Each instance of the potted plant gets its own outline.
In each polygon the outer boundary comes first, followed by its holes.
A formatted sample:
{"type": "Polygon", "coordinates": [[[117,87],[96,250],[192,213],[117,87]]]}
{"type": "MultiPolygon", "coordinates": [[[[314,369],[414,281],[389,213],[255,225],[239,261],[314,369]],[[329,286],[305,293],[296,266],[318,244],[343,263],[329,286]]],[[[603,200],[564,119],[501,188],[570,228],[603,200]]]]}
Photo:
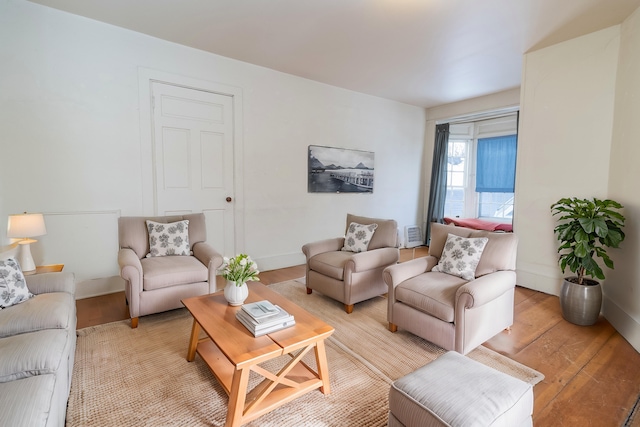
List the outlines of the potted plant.
{"type": "Polygon", "coordinates": [[[560,244],[558,248],[560,266],[563,272],[568,268],[577,275],[565,278],[561,289],[560,298],[563,317],[570,322],[580,325],[593,325],[597,320],[601,310],[602,294],[600,284],[596,279],[604,280],[605,276],[595,257],[601,258],[607,268],[614,269],[614,263],[606,252],[606,248],[617,248],[626,236],[622,230],[625,218],[618,210],[624,207],[619,203],[612,200],[569,198],[563,198],[551,205],[552,216],[558,216],[559,223],[553,230],[560,244]]]}
{"type": "Polygon", "coordinates": [[[227,281],[224,291],[224,295],[229,304],[233,306],[242,305],[245,300],[248,296],[248,288],[246,284],[247,281],[259,281],[257,264],[246,254],[239,254],[232,258],[224,257],[222,265],[219,270],[221,274],[227,281]]]}

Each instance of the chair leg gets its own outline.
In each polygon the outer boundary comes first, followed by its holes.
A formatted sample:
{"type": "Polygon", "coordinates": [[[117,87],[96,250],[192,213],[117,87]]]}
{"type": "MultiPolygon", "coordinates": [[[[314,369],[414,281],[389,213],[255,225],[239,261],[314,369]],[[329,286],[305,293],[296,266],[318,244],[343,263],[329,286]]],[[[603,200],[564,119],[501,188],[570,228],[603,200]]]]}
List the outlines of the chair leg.
{"type": "Polygon", "coordinates": [[[131,328],[134,329],[138,327],[138,322],[139,318],[137,317],[133,318],[131,318],[131,328]]]}
{"type": "Polygon", "coordinates": [[[353,312],[354,304],[350,304],[350,305],[345,304],[344,307],[347,314],[351,314],[353,312]]]}
{"type": "Polygon", "coordinates": [[[312,294],[312,289],[308,287],[306,287],[306,293],[308,294],[312,294]]]}
{"type": "Polygon", "coordinates": [[[389,323],[388,327],[389,331],[394,332],[398,331],[397,330],[397,325],[394,324],[390,322],[389,323]]]}

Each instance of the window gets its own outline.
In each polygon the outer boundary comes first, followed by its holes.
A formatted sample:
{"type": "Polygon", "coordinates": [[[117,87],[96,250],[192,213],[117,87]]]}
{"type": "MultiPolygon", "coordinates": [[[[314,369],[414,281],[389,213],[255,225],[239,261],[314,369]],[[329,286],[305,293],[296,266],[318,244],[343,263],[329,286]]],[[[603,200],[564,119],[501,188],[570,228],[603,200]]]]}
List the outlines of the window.
{"type": "Polygon", "coordinates": [[[450,125],[450,136],[448,145],[447,172],[447,189],[445,203],[445,217],[476,218],[503,222],[512,220],[513,214],[516,150],[517,141],[516,128],[516,115],[508,117],[472,123],[450,125]]]}

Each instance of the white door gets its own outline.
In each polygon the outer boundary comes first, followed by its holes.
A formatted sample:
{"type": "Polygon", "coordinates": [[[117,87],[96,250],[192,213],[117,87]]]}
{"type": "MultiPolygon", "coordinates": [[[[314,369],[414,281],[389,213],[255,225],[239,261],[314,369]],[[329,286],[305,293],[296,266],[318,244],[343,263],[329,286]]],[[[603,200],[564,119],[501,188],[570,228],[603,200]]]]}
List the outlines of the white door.
{"type": "Polygon", "coordinates": [[[234,255],[233,148],[233,97],[209,92],[153,82],[152,86],[153,124],[153,147],[155,174],[155,207],[158,215],[168,215],[203,212],[206,218],[207,232],[207,241],[223,255],[234,255]]]}

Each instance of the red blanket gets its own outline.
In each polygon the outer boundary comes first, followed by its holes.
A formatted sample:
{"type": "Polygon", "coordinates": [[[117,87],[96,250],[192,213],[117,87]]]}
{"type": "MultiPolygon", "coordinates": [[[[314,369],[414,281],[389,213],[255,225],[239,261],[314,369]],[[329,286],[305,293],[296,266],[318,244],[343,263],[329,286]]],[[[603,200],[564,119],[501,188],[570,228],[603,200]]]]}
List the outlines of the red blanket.
{"type": "Polygon", "coordinates": [[[479,219],[469,218],[451,218],[445,217],[444,220],[446,224],[453,224],[459,226],[480,230],[495,231],[499,231],[512,232],[513,230],[512,224],[508,223],[497,223],[489,221],[479,219]]]}

